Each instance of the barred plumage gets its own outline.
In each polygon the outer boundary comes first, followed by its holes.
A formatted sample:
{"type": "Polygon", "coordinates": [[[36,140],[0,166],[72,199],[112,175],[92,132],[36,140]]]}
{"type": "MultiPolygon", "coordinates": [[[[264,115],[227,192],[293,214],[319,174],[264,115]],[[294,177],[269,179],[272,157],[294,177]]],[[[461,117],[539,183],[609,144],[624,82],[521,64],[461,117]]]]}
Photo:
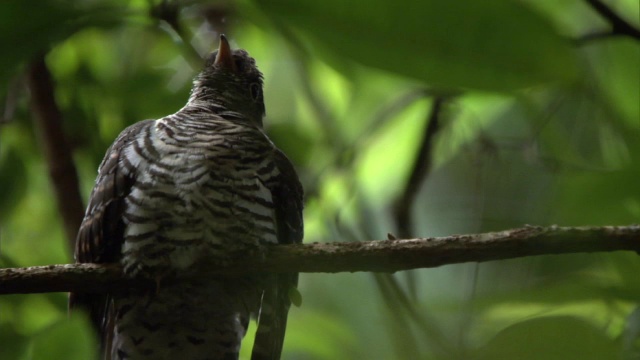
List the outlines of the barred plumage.
{"type": "Polygon", "coordinates": [[[210,57],[203,71],[197,78],[187,105],[176,113],[158,120],[145,120],[124,130],[108,151],[100,167],[98,176],[77,241],[76,258],[78,262],[121,262],[127,274],[176,279],[161,284],[156,294],[141,295],[133,292],[113,294],[72,294],[71,304],[87,308],[95,325],[99,329],[105,359],[236,359],[251,314],[261,314],[252,359],[279,359],[289,305],[288,290],[297,283],[297,274],[247,276],[239,279],[227,279],[199,276],[195,265],[200,261],[225,262],[248,251],[259,251],[268,244],[301,242],[302,238],[302,189],[291,163],[271,142],[261,129],[264,110],[261,75],[246,52],[239,50],[232,52],[222,36],[220,49],[210,57]]]}

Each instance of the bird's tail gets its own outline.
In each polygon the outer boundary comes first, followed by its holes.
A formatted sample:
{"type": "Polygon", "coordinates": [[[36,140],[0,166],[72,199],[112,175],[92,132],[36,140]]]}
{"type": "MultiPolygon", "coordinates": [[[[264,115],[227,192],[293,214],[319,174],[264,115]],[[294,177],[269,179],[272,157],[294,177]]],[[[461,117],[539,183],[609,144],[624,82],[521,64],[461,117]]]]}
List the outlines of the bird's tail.
{"type": "Polygon", "coordinates": [[[275,276],[277,286],[268,286],[263,294],[259,317],[258,318],[258,326],[252,352],[251,360],[279,360],[281,355],[286,329],[287,317],[291,302],[288,293],[289,289],[297,283],[297,274],[280,274],[275,276]]]}

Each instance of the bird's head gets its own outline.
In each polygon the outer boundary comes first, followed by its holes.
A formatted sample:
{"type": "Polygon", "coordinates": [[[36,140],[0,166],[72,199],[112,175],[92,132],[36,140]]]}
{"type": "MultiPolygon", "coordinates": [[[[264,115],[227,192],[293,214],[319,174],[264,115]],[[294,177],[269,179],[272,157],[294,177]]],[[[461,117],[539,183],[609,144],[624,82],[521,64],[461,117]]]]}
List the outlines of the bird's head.
{"type": "Polygon", "coordinates": [[[225,36],[221,34],[219,48],[208,56],[204,68],[195,79],[190,100],[210,101],[223,106],[230,111],[241,113],[254,123],[261,126],[265,111],[263,96],[263,76],[257,67],[254,59],[244,50],[232,50],[225,36]]]}

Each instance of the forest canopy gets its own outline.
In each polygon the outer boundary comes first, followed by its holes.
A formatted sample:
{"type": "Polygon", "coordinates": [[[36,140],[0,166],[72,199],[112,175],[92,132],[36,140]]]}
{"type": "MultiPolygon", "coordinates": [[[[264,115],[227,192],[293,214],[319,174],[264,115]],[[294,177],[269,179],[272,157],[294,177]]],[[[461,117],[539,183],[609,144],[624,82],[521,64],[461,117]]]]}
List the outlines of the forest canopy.
{"type": "MultiPolygon", "coordinates": [[[[182,1],[138,0],[36,1],[7,0],[0,2],[0,249],[1,268],[73,263],[72,244],[102,157],[121,130],[137,121],[169,115],[184,106],[203,57],[216,48],[219,35],[225,33],[234,47],[248,50],[265,76],[266,133],[294,162],[305,188],[305,243],[336,241],[346,242],[480,233],[532,225],[597,226],[634,224],[640,217],[640,15],[637,0],[368,1],[364,3],[335,0],[304,2],[292,0],[182,1]]],[[[300,278],[301,307],[291,309],[283,359],[632,359],[640,355],[640,278],[640,263],[636,252],[604,252],[591,254],[549,255],[384,274],[377,273],[303,274],[300,278]]],[[[91,359],[97,347],[86,318],[67,318],[66,293],[0,296],[0,359],[91,359]]],[[[247,336],[242,356],[248,358],[252,336],[247,336]]]]}

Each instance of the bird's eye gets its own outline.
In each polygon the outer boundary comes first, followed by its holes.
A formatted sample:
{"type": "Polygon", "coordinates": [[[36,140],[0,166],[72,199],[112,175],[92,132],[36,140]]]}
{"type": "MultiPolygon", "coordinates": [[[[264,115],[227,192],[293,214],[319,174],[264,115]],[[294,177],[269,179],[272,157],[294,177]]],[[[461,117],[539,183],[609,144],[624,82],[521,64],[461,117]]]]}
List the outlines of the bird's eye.
{"type": "Polygon", "coordinates": [[[251,96],[254,101],[259,101],[262,97],[262,91],[261,86],[257,83],[252,83],[250,86],[250,90],[251,96]]]}

